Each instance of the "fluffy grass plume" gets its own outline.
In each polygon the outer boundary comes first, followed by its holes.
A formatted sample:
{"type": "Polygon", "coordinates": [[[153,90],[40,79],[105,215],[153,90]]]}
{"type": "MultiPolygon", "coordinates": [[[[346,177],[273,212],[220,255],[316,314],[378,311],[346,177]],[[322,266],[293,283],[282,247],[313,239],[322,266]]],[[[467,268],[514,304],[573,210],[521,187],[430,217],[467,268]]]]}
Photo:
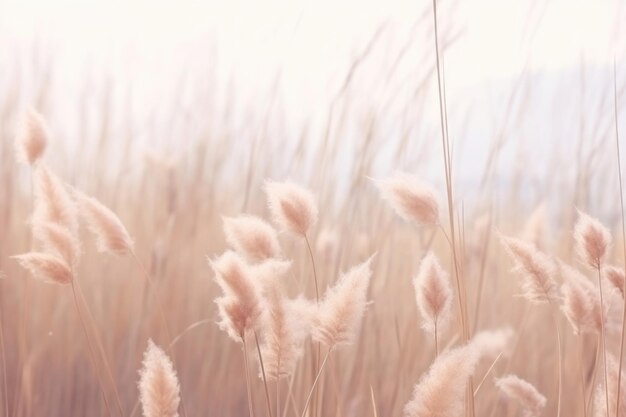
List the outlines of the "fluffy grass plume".
{"type": "Polygon", "coordinates": [[[561,265],[560,269],[564,282],[561,288],[562,298],[561,309],[573,328],[575,334],[580,334],[586,332],[600,333],[602,320],[600,313],[602,309],[600,301],[599,290],[592,284],[590,280],[579,271],[567,265],[561,265]]]}
{"type": "Polygon", "coordinates": [[[94,198],[83,194],[79,192],[74,192],[79,202],[81,214],[90,230],[96,238],[97,247],[100,252],[107,252],[119,255],[123,255],[132,252],[133,248],[133,241],[125,226],[114,212],[94,198]]]}
{"type": "Polygon", "coordinates": [[[298,359],[302,356],[305,333],[300,330],[302,318],[293,307],[292,303],[281,293],[277,285],[273,285],[267,292],[266,312],[263,323],[264,343],[261,349],[267,380],[276,380],[293,375],[298,359]]]}
{"type": "Polygon", "coordinates": [[[478,359],[478,355],[474,346],[470,344],[451,349],[439,355],[415,387],[413,392],[412,399],[404,406],[404,417],[458,417],[463,415],[464,396],[468,379],[474,372],[478,359]]]}
{"type": "Polygon", "coordinates": [[[625,276],[624,269],[614,266],[604,266],[602,272],[607,281],[610,283],[611,287],[615,289],[623,299],[624,297],[624,288],[625,276]]]}
{"type": "MultiPolygon", "coordinates": [[[[618,379],[620,375],[619,368],[619,361],[612,355],[608,353],[607,358],[608,377],[607,380],[609,389],[608,393],[609,403],[609,412],[608,417],[626,417],[626,373],[622,370],[621,374],[620,395],[620,401],[619,410],[616,414],[617,400],[617,393],[618,379]]],[[[606,392],[604,384],[598,384],[594,398],[594,417],[607,417],[605,400],[606,392]]]]}
{"type": "Polygon", "coordinates": [[[265,191],[267,196],[268,206],[274,222],[278,225],[281,230],[290,232],[297,235],[305,235],[311,226],[316,223],[318,216],[318,209],[312,193],[308,190],[290,181],[281,182],[267,181],[265,184],[265,191]]]}
{"type": "Polygon", "coordinates": [[[144,354],[143,362],[143,366],[140,372],[139,388],[141,405],[142,405],[143,417],[179,417],[178,410],[180,399],[180,389],[179,384],[175,370],[171,361],[162,349],[149,340],[147,349],[144,354]]]}
{"type": "Polygon", "coordinates": [[[502,237],[502,242],[510,256],[515,261],[515,266],[514,270],[518,271],[522,276],[522,296],[534,303],[553,302],[557,302],[559,297],[557,284],[555,280],[556,268],[555,264],[549,257],[539,250],[533,245],[514,238],[506,237],[502,237]]]}
{"type": "Polygon", "coordinates": [[[422,326],[427,332],[432,333],[445,326],[449,323],[451,316],[452,292],[449,281],[448,275],[441,266],[436,256],[433,252],[429,252],[421,262],[418,272],[413,279],[413,283],[415,288],[418,308],[422,316],[423,322],[422,326]]]}
{"type": "Polygon", "coordinates": [[[533,385],[515,375],[510,374],[496,379],[495,382],[496,386],[509,398],[516,400],[522,405],[525,417],[539,417],[546,404],[547,400],[533,385]]]}
{"type": "Polygon", "coordinates": [[[243,215],[236,217],[223,217],[223,227],[227,242],[234,249],[252,261],[258,262],[273,258],[277,258],[281,256],[281,250],[277,234],[273,227],[263,220],[255,216],[249,215],[243,215]]]}
{"type": "Polygon", "coordinates": [[[371,264],[372,256],[366,261],[353,267],[341,276],[336,284],[327,290],[323,300],[315,317],[312,332],[313,338],[330,348],[344,344],[350,344],[356,335],[367,305],[367,291],[372,273],[371,264]]]}
{"type": "Polygon", "coordinates": [[[38,165],[35,169],[33,178],[34,184],[35,207],[32,219],[32,224],[39,224],[50,223],[59,225],[64,227],[74,236],[78,237],[79,222],[77,208],[66,187],[56,175],[46,167],[42,165],[38,165]]]}
{"type": "Polygon", "coordinates": [[[489,330],[483,330],[475,334],[471,341],[471,343],[478,355],[482,359],[493,359],[501,354],[507,356],[510,352],[512,347],[511,344],[515,332],[510,328],[506,327],[501,329],[489,330]]]}
{"type": "Polygon", "coordinates": [[[387,201],[400,217],[406,220],[417,224],[430,225],[434,225],[439,223],[439,206],[435,191],[429,186],[421,182],[416,178],[407,174],[398,172],[389,178],[376,181],[381,192],[383,199],[387,201]]]}
{"type": "Polygon", "coordinates": [[[576,243],[576,249],[581,261],[590,267],[595,269],[599,269],[611,243],[611,235],[607,228],[598,220],[584,213],[579,211],[578,218],[574,231],[574,236],[576,243]]]}
{"type": "Polygon", "coordinates": [[[59,284],[63,285],[72,283],[73,273],[71,268],[62,258],[48,253],[34,252],[19,255],[14,256],[21,266],[29,271],[37,278],[46,282],[59,284]]]}
{"type": "Polygon", "coordinates": [[[260,286],[251,276],[249,267],[239,255],[232,251],[228,251],[215,260],[209,262],[215,274],[215,280],[223,291],[223,295],[215,300],[220,318],[219,326],[234,340],[240,342],[247,332],[256,329],[260,323],[263,310],[260,286]]]}
{"type": "Polygon", "coordinates": [[[79,259],[81,250],[78,238],[74,235],[65,227],[55,223],[45,222],[43,223],[37,223],[33,224],[33,234],[36,240],[42,244],[44,251],[57,255],[63,259],[68,266],[75,267],[79,259]]]}
{"type": "Polygon", "coordinates": [[[22,162],[27,163],[32,166],[41,158],[49,141],[50,133],[49,127],[43,118],[38,112],[31,108],[24,113],[17,129],[16,136],[16,147],[17,159],[22,162]]]}

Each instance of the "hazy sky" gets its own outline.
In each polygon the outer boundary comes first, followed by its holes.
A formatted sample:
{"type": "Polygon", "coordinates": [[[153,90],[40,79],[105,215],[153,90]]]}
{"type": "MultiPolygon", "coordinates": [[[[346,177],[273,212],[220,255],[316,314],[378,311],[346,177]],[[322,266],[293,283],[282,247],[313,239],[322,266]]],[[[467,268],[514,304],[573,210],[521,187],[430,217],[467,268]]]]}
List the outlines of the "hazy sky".
{"type": "MultiPolygon", "coordinates": [[[[306,94],[307,87],[320,85],[337,72],[383,21],[388,20],[396,32],[408,29],[431,3],[427,0],[318,0],[314,1],[280,0],[245,1],[241,0],[124,1],[62,0],[0,0],[0,39],[5,46],[36,38],[45,40],[45,44],[53,46],[62,59],[80,61],[87,59],[113,66],[129,59],[146,67],[163,57],[197,45],[214,45],[224,72],[235,75],[240,83],[258,83],[260,77],[270,78],[279,66],[284,70],[285,82],[306,94]]],[[[450,85],[479,82],[489,77],[514,75],[520,71],[528,52],[532,49],[531,69],[556,69],[576,65],[583,54],[587,62],[612,63],[612,42],[622,10],[618,10],[619,0],[552,0],[548,2],[519,0],[462,0],[450,15],[441,15],[442,26],[451,21],[465,32],[448,56],[450,85]],[[528,41],[529,28],[539,22],[533,42],[528,41]]]]}

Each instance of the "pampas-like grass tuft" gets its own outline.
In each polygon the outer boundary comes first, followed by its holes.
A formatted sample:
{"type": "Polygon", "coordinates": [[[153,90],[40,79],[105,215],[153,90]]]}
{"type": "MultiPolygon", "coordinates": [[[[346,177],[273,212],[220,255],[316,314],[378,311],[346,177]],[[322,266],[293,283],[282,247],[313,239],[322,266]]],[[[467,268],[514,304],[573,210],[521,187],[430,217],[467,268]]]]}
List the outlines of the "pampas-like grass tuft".
{"type": "Polygon", "coordinates": [[[60,256],[68,266],[74,268],[76,265],[80,256],[80,243],[76,236],[71,233],[67,228],[59,224],[46,222],[47,223],[37,223],[33,224],[33,232],[34,238],[42,244],[44,251],[60,256]]]}
{"type": "MultiPolygon", "coordinates": [[[[591,332],[600,334],[602,326],[601,307],[599,291],[581,272],[567,265],[561,265],[560,270],[565,283],[561,286],[562,300],[561,309],[573,328],[575,334],[580,334],[586,332],[591,332]]],[[[606,316],[606,306],[605,308],[605,318],[606,316]]]]}
{"type": "Polygon", "coordinates": [[[413,283],[415,288],[418,308],[422,316],[423,322],[422,326],[428,333],[434,333],[449,324],[451,316],[452,291],[450,287],[448,275],[441,266],[434,253],[430,252],[424,258],[421,263],[417,275],[413,278],[413,283]]]}
{"type": "Polygon", "coordinates": [[[478,360],[478,355],[473,345],[469,344],[444,352],[438,356],[428,371],[414,388],[412,398],[404,407],[404,417],[458,417],[463,415],[464,395],[468,379],[473,373],[478,360]]]}
{"type": "Polygon", "coordinates": [[[612,266],[605,266],[602,271],[604,276],[614,289],[619,293],[622,298],[624,298],[624,288],[625,276],[624,269],[618,267],[612,266]]]}
{"type": "Polygon", "coordinates": [[[372,273],[371,265],[372,257],[368,260],[352,268],[340,277],[337,283],[327,290],[318,312],[314,319],[312,334],[313,339],[331,348],[344,344],[350,344],[356,335],[367,304],[367,291],[372,273]]]}
{"type": "Polygon", "coordinates": [[[496,386],[509,398],[514,399],[520,403],[524,409],[524,417],[539,417],[547,402],[547,399],[530,383],[514,375],[510,374],[496,379],[495,382],[496,386]]]}
{"type": "Polygon", "coordinates": [[[261,349],[267,380],[277,380],[292,375],[295,369],[298,360],[303,352],[303,344],[306,333],[300,331],[300,318],[297,311],[293,311],[293,304],[282,295],[276,284],[267,290],[266,301],[267,306],[263,321],[264,343],[261,349]]]}
{"type": "Polygon", "coordinates": [[[578,255],[583,262],[592,268],[596,269],[600,268],[603,259],[611,242],[611,236],[607,228],[596,219],[584,213],[579,211],[579,215],[574,232],[574,236],[576,243],[576,248],[578,255]]]}
{"type": "Polygon", "coordinates": [[[16,149],[17,159],[22,162],[27,163],[32,166],[41,158],[49,141],[50,131],[45,121],[41,115],[33,109],[28,109],[22,116],[22,120],[20,121],[16,135],[16,149]]]}
{"type": "Polygon", "coordinates": [[[524,225],[522,233],[522,240],[532,243],[541,251],[546,251],[548,248],[547,238],[548,234],[548,214],[546,205],[543,203],[537,206],[530,215],[524,225]]]}
{"type": "Polygon", "coordinates": [[[282,287],[282,280],[292,266],[292,261],[273,259],[269,259],[257,264],[249,265],[248,266],[249,273],[253,280],[257,281],[260,286],[262,291],[264,291],[275,286],[282,287]]]}
{"type": "Polygon", "coordinates": [[[606,395],[605,385],[601,384],[598,385],[594,398],[594,417],[621,417],[626,417],[626,374],[623,370],[621,373],[620,396],[620,401],[619,412],[616,413],[618,379],[620,375],[619,368],[619,363],[613,355],[607,353],[607,360],[608,376],[607,380],[609,389],[608,395],[609,403],[609,412],[607,416],[605,399],[606,395]]]}
{"type": "Polygon", "coordinates": [[[37,278],[46,282],[59,284],[63,285],[72,283],[73,277],[73,273],[71,268],[62,258],[48,253],[35,252],[32,252],[12,257],[19,262],[21,266],[28,270],[37,278]]]}
{"type": "Polygon", "coordinates": [[[314,198],[310,191],[290,181],[282,182],[267,181],[265,184],[265,191],[267,196],[268,206],[274,222],[278,225],[281,230],[290,232],[297,235],[305,235],[311,226],[316,223],[318,215],[318,209],[314,198]]]}
{"type": "Polygon", "coordinates": [[[232,251],[228,251],[215,260],[209,262],[215,274],[215,279],[225,295],[215,300],[221,321],[219,323],[220,328],[228,333],[233,340],[240,342],[247,332],[256,329],[260,323],[262,311],[262,300],[260,286],[251,276],[249,267],[239,255],[232,251]]]}
{"type": "Polygon", "coordinates": [[[523,277],[522,288],[522,295],[531,302],[539,303],[546,302],[557,303],[559,297],[558,288],[555,279],[556,267],[553,261],[546,255],[540,251],[533,245],[514,238],[506,237],[502,237],[502,242],[509,254],[516,264],[514,269],[521,273],[523,277]]]}
{"type": "Polygon", "coordinates": [[[179,417],[178,410],[180,399],[180,389],[178,380],[172,362],[162,349],[149,340],[147,349],[144,354],[143,367],[140,373],[139,390],[141,403],[143,411],[143,417],[179,417]]]}
{"type": "Polygon", "coordinates": [[[399,216],[406,220],[418,224],[431,225],[435,225],[439,223],[439,206],[436,195],[433,189],[412,176],[404,173],[396,173],[392,177],[382,180],[376,181],[381,192],[383,199],[387,200],[391,206],[399,216]]]}
{"type": "Polygon", "coordinates": [[[109,252],[114,254],[121,255],[132,253],[133,247],[133,241],[124,225],[115,213],[96,199],[76,191],[75,194],[80,206],[80,211],[89,228],[96,238],[97,247],[100,252],[109,252]]]}
{"type": "Polygon", "coordinates": [[[223,217],[223,227],[227,242],[232,248],[252,261],[258,262],[266,260],[270,258],[277,258],[281,256],[281,250],[276,231],[273,227],[263,220],[255,216],[245,215],[235,217],[223,217]]]}
{"type": "Polygon", "coordinates": [[[71,235],[78,239],[78,230],[79,226],[78,215],[76,205],[70,196],[66,187],[56,175],[51,172],[48,168],[42,165],[38,165],[34,172],[34,184],[35,206],[32,223],[37,224],[53,223],[65,227],[71,235]]]}
{"type": "Polygon", "coordinates": [[[506,327],[501,329],[491,330],[484,330],[476,333],[470,342],[480,359],[493,359],[501,354],[505,356],[509,354],[512,347],[511,344],[515,332],[510,328],[506,327]]]}

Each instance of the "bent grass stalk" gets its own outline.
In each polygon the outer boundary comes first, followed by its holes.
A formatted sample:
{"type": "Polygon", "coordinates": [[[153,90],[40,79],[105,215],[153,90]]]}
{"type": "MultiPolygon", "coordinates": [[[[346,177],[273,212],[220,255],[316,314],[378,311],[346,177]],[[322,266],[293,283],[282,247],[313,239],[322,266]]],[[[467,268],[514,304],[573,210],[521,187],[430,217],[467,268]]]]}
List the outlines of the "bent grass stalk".
{"type": "Polygon", "coordinates": [[[243,350],[244,362],[246,378],[247,393],[249,413],[249,417],[254,417],[253,405],[251,389],[250,373],[249,366],[247,351],[247,346],[245,334],[241,334],[241,338],[243,345],[243,350]]]}
{"type": "MultiPolygon", "coordinates": [[[[109,416],[112,416],[112,412],[107,398],[106,391],[100,372],[99,367],[97,364],[95,352],[94,352],[88,332],[86,324],[80,310],[78,299],[73,280],[71,285],[74,303],[88,346],[91,362],[98,379],[102,397],[105,403],[109,416]]],[[[120,408],[120,415],[124,415],[123,414],[120,408]]]]}
{"type": "Polygon", "coordinates": [[[608,416],[610,411],[609,406],[608,372],[607,363],[606,337],[605,334],[604,306],[603,293],[602,282],[601,269],[601,265],[598,261],[597,273],[598,271],[598,278],[600,297],[600,307],[601,329],[601,337],[602,353],[604,373],[606,409],[606,415],[608,416]]]}
{"type": "Polygon", "coordinates": [[[8,396],[7,375],[6,365],[5,348],[4,338],[3,319],[3,315],[1,314],[1,310],[2,304],[0,304],[0,350],[2,371],[3,385],[3,392],[4,408],[5,416],[9,417],[9,410],[8,406],[9,400],[8,396]]]}
{"type": "Polygon", "coordinates": [[[269,417],[272,417],[272,409],[270,400],[265,370],[264,364],[261,353],[260,346],[256,330],[254,333],[257,351],[262,373],[265,394],[267,411],[269,417]]]}
{"type": "MultiPolygon", "coordinates": [[[[305,232],[304,237],[310,258],[312,267],[315,286],[316,296],[316,303],[319,307],[319,292],[318,281],[317,277],[316,266],[312,249],[307,235],[305,232]]],[[[321,343],[317,343],[316,355],[314,365],[314,372],[318,372],[321,353],[321,343]]],[[[316,411],[317,401],[317,391],[316,393],[314,403],[314,416],[316,411]]]]}
{"type": "MultiPolygon", "coordinates": [[[[614,110],[615,131],[616,145],[616,150],[618,170],[618,178],[619,182],[621,229],[622,235],[624,263],[626,267],[626,227],[624,215],[624,204],[621,162],[619,136],[618,117],[617,92],[616,69],[616,62],[614,57],[613,69],[614,110]]],[[[618,394],[621,392],[621,385],[623,361],[623,352],[626,329],[626,295],[623,298],[623,312],[621,333],[620,338],[619,361],[617,383],[617,391],[616,417],[619,414],[621,395],[618,394]]]]}
{"type": "MultiPolygon", "coordinates": [[[[153,292],[159,312],[160,317],[167,340],[166,348],[174,365],[176,366],[176,362],[172,350],[172,339],[163,304],[159,289],[156,285],[147,269],[136,254],[134,250],[129,250],[134,260],[139,267],[153,292]]],[[[182,416],[186,417],[186,413],[185,404],[183,398],[183,391],[181,387],[180,403],[182,416]]]]}
{"type": "Polygon", "coordinates": [[[320,377],[324,369],[330,354],[333,348],[329,348],[317,373],[316,377],[314,381],[311,389],[307,397],[304,408],[302,412],[301,417],[305,417],[312,397],[320,377]]]}

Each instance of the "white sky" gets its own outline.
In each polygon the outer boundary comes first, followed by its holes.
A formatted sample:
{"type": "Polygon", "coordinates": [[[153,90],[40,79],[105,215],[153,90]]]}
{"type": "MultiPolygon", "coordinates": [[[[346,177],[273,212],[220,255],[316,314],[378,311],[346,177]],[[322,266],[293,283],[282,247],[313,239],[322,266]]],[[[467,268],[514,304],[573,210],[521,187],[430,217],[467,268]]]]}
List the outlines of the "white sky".
{"type": "MultiPolygon", "coordinates": [[[[427,0],[349,0],[345,1],[329,0],[303,1],[293,0],[225,1],[206,0],[202,1],[120,0],[115,1],[71,0],[0,0],[0,38],[5,46],[35,38],[42,39],[68,60],[101,60],[109,64],[130,59],[144,66],[192,45],[214,45],[219,52],[219,60],[226,73],[235,73],[239,82],[259,82],[259,74],[274,74],[279,64],[292,88],[303,88],[303,79],[314,85],[327,81],[368,37],[383,20],[390,19],[395,28],[408,28],[431,2],[427,0]]],[[[536,21],[541,13],[543,2],[519,0],[461,0],[451,16],[441,16],[442,21],[453,19],[465,31],[462,38],[449,55],[449,81],[451,85],[478,82],[493,76],[507,77],[520,72],[529,46],[523,35],[528,34],[527,16],[536,21]]],[[[613,58],[611,41],[617,26],[619,0],[550,0],[532,45],[531,69],[557,69],[578,64],[582,53],[588,62],[611,63],[613,58]]]]}
{"type": "MultiPolygon", "coordinates": [[[[182,70],[194,67],[202,69],[214,64],[218,88],[233,85],[244,98],[251,97],[267,101],[267,93],[279,70],[285,117],[295,124],[307,122],[316,114],[319,119],[351,61],[384,20],[389,23],[384,42],[395,51],[409,38],[417,18],[432,7],[431,0],[184,0],[174,1],[152,0],[0,0],[0,81],[12,79],[6,75],[16,56],[27,57],[33,43],[54,57],[57,77],[63,78],[61,84],[76,93],[81,79],[93,69],[132,81],[133,93],[140,97],[141,105],[168,101],[160,95],[166,84],[175,84],[182,70]]],[[[557,73],[578,68],[583,58],[587,67],[611,68],[615,55],[620,69],[626,69],[626,2],[619,0],[458,0],[454,9],[448,6],[452,0],[439,0],[442,32],[451,27],[463,30],[461,38],[446,53],[446,81],[450,98],[468,98],[480,130],[472,137],[479,137],[466,150],[471,159],[486,154],[486,144],[491,138],[493,121],[501,107],[501,97],[492,97],[485,86],[510,85],[525,67],[532,71],[557,73]]],[[[394,82],[410,90],[413,70],[432,65],[432,40],[424,46],[424,36],[433,32],[430,14],[416,33],[423,43],[412,50],[401,75],[394,82]],[[431,61],[421,65],[425,55],[431,61]]],[[[360,82],[367,87],[355,100],[378,102],[379,85],[368,91],[370,76],[360,82]]],[[[369,59],[368,70],[373,72],[389,63],[384,48],[369,59]]],[[[525,134],[538,140],[545,137],[536,119],[528,118],[525,134]]],[[[569,138],[571,124],[552,126],[554,136],[569,138]]],[[[550,106],[552,92],[539,92],[547,97],[534,98],[550,106]]],[[[569,105],[572,101],[568,89],[557,94],[569,105]]],[[[424,111],[432,111],[436,121],[437,111],[435,104],[425,106],[424,111]]],[[[479,163],[472,160],[470,168],[474,170],[479,163]]]]}

